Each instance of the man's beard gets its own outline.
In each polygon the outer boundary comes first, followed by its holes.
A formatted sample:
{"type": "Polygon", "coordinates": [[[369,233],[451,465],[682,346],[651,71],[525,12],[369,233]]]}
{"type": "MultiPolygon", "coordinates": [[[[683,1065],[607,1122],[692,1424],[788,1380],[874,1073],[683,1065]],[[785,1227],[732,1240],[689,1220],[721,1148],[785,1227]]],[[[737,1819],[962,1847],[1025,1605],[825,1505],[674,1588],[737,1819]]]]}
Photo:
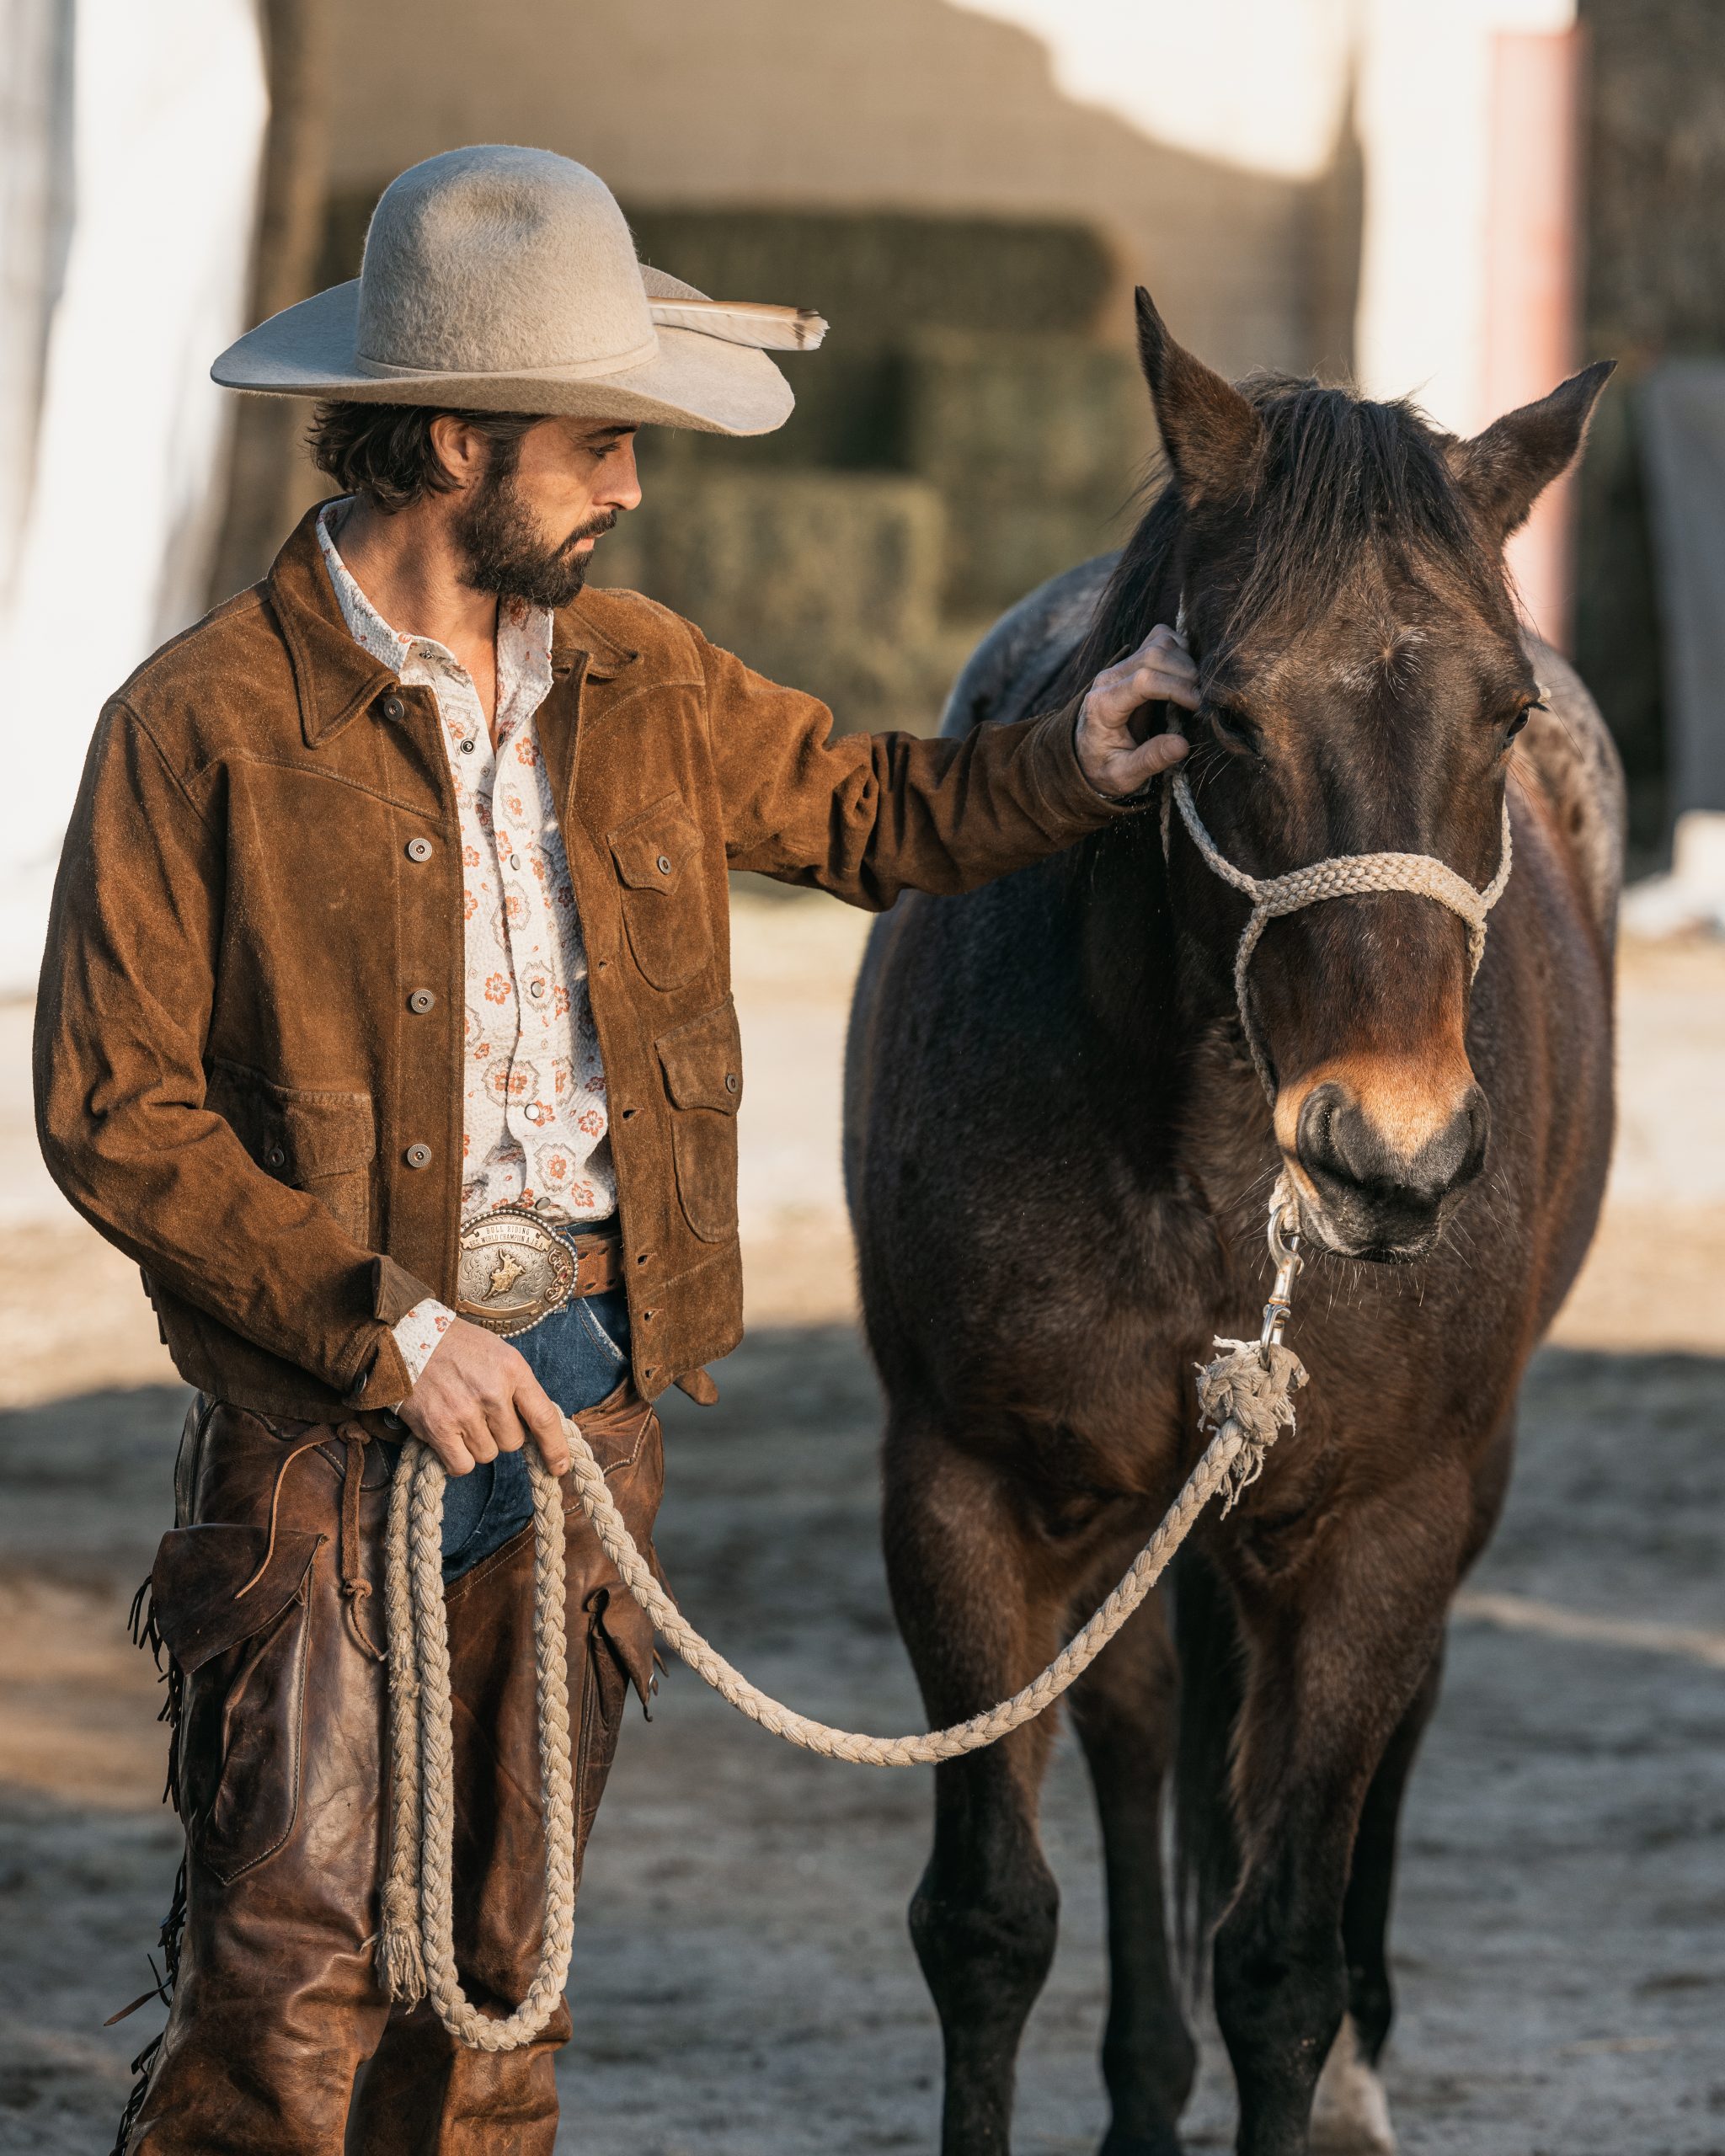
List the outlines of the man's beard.
{"type": "Polygon", "coordinates": [[[616,511],[604,512],[580,526],[557,547],[547,548],[538,534],[531,513],[519,494],[512,467],[500,468],[496,457],[455,520],[454,534],[463,556],[463,581],[473,589],[553,611],[569,604],[585,585],[591,554],[575,551],[580,542],[611,531],[617,519],[616,511]]]}

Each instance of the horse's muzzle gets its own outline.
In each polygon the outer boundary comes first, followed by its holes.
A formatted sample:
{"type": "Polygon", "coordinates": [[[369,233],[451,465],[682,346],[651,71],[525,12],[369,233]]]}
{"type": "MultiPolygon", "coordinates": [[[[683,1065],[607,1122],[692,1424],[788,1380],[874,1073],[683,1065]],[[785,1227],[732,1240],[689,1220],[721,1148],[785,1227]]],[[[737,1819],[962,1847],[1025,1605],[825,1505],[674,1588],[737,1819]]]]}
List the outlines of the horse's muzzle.
{"type": "Polygon", "coordinates": [[[1332,1079],[1313,1088],[1301,1104],[1296,1129],[1295,1155],[1304,1173],[1306,1224],[1317,1240],[1338,1254],[1381,1262],[1410,1262],[1429,1252],[1454,1203],[1482,1173],[1491,1128],[1488,1105],[1477,1083],[1468,1084],[1453,1110],[1411,1149],[1391,1136],[1364,1100],[1346,1083],[1332,1079]]]}

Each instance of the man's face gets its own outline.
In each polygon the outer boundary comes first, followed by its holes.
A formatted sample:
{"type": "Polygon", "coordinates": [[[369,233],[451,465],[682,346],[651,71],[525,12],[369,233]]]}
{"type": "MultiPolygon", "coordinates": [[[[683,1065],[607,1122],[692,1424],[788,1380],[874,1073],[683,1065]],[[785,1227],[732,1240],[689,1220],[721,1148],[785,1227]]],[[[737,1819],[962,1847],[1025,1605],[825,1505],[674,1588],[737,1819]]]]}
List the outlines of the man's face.
{"type": "Polygon", "coordinates": [[[510,451],[487,446],[481,475],[458,496],[452,519],[452,531],[464,558],[464,581],[477,590],[553,609],[566,605],[582,589],[597,539],[641,499],[633,454],[633,426],[551,417],[531,426],[510,451]]]}

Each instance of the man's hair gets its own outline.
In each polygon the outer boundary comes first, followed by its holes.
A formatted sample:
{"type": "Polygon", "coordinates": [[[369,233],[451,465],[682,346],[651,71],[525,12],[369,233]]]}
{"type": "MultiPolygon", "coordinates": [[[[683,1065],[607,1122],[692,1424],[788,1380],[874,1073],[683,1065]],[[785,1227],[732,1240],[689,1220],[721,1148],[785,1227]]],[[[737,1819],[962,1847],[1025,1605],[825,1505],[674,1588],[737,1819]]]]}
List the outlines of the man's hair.
{"type": "Polygon", "coordinates": [[[434,493],[449,491],[456,483],[437,455],[430,435],[431,423],[441,414],[457,419],[478,430],[490,445],[490,475],[503,478],[514,470],[521,438],[542,415],[457,410],[348,401],[320,403],[316,408],[306,439],[315,464],[348,493],[359,494],[385,514],[398,510],[434,493]]]}

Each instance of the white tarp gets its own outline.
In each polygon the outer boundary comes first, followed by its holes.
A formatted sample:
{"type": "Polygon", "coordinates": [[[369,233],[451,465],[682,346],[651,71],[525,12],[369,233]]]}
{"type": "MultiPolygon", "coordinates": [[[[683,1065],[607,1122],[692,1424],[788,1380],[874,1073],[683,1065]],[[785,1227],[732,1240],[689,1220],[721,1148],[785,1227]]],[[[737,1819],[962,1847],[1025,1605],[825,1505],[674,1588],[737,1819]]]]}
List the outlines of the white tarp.
{"type": "Polygon", "coordinates": [[[56,859],[89,736],[102,703],[151,649],[200,612],[216,520],[227,408],[206,374],[211,360],[241,329],[267,93],[254,0],[0,0],[0,60],[8,70],[6,131],[0,139],[0,211],[20,212],[4,233],[5,370],[0,376],[0,443],[32,445],[26,499],[0,498],[0,995],[34,987],[56,859]]]}

